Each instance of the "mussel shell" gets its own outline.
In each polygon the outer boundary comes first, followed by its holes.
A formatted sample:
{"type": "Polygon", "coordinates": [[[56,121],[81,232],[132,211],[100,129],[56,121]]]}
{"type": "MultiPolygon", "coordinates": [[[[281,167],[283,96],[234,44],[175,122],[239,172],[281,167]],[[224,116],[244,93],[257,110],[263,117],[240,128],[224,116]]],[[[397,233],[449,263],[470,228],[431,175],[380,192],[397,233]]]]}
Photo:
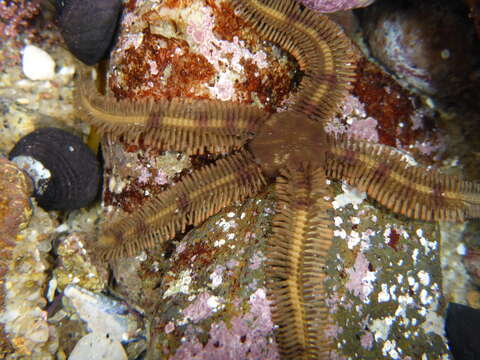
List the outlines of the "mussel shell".
{"type": "MultiPolygon", "coordinates": [[[[50,174],[47,179],[43,179],[44,183],[36,186],[35,197],[39,205],[46,210],[69,210],[84,207],[96,199],[99,190],[100,180],[100,165],[93,153],[79,137],[60,129],[48,127],[39,129],[23,137],[10,152],[9,157],[12,161],[21,156],[30,157],[39,162],[50,174]]],[[[25,169],[28,173],[30,169],[25,169]]]]}
{"type": "Polygon", "coordinates": [[[93,65],[106,57],[113,44],[118,23],[122,8],[122,0],[57,0],[57,21],[66,44],[70,51],[80,60],[88,65],[93,65]]]}

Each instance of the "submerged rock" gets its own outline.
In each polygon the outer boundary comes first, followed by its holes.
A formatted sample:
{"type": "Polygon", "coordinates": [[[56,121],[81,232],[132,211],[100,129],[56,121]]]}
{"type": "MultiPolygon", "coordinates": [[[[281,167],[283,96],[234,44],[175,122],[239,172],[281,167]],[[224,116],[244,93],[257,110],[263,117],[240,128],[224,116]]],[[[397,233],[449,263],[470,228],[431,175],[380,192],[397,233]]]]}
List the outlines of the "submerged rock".
{"type": "Polygon", "coordinates": [[[466,10],[461,2],[441,1],[434,2],[398,1],[381,1],[366,9],[361,11],[361,18],[372,54],[384,65],[411,86],[428,94],[443,97],[449,96],[458,93],[466,87],[470,86],[474,75],[476,58],[479,54],[475,49],[475,34],[473,25],[469,22],[466,10]]]}
{"type": "Polygon", "coordinates": [[[56,225],[46,212],[33,204],[33,216],[29,226],[17,234],[11,257],[8,263],[8,269],[3,275],[2,281],[4,285],[5,299],[0,312],[0,321],[3,325],[7,336],[14,348],[16,356],[22,356],[33,359],[54,359],[58,346],[58,341],[55,327],[48,322],[46,308],[47,302],[44,296],[48,278],[47,273],[50,269],[50,265],[47,260],[48,254],[51,249],[51,243],[56,225]]]}
{"type": "Polygon", "coordinates": [[[120,342],[116,339],[112,338],[105,334],[93,332],[86,335],[80,339],[68,358],[68,360],[83,360],[87,359],[92,360],[126,360],[128,359],[127,355],[120,342]]]}
{"type": "Polygon", "coordinates": [[[73,232],[60,242],[56,250],[58,257],[58,264],[54,271],[55,277],[58,283],[58,288],[61,290],[65,289],[69,284],[74,284],[91,291],[98,292],[103,290],[107,285],[108,277],[108,273],[105,266],[92,262],[90,255],[86,250],[87,242],[85,233],[73,232]]]}
{"type": "MultiPolygon", "coordinates": [[[[5,299],[8,295],[3,287],[5,280],[4,276],[8,274],[12,260],[15,245],[20,238],[18,233],[27,227],[32,215],[32,211],[29,200],[32,189],[31,181],[26,174],[13,163],[4,158],[0,158],[0,274],[3,278],[0,278],[0,306],[5,306],[5,299]]],[[[6,323],[0,322],[0,357],[3,358],[8,354],[13,352],[14,348],[6,336],[4,327],[6,323]]]]}
{"type": "Polygon", "coordinates": [[[376,0],[300,0],[304,5],[312,9],[320,12],[327,13],[347,10],[357,8],[365,7],[370,5],[376,0]]]}
{"type": "Polygon", "coordinates": [[[127,341],[137,337],[141,331],[140,324],[140,316],[130,309],[126,304],[99,293],[93,293],[80,287],[73,285],[68,285],[64,291],[64,296],[67,301],[67,306],[70,305],[81,319],[85,322],[89,331],[95,332],[108,335],[109,337],[118,341],[127,341]]]}

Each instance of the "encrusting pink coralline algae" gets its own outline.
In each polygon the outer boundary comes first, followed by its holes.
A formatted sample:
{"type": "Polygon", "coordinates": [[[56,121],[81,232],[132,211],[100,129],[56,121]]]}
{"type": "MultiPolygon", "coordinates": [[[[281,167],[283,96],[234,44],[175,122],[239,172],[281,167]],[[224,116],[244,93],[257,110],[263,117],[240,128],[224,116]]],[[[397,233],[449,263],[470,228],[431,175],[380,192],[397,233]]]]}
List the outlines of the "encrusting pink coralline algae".
{"type": "Polygon", "coordinates": [[[321,12],[329,13],[330,12],[342,11],[357,8],[368,6],[374,2],[374,0],[300,0],[303,4],[312,9],[321,12]]]}

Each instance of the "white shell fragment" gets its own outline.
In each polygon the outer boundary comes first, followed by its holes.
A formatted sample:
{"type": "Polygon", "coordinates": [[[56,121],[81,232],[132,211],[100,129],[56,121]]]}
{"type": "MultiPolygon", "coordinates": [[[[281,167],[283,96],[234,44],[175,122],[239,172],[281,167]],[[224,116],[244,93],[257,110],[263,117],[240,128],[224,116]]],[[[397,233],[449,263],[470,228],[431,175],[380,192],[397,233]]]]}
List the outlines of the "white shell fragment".
{"type": "Polygon", "coordinates": [[[47,187],[52,176],[51,173],[41,162],[30,156],[21,155],[15,157],[10,160],[18,165],[18,167],[26,171],[31,178],[34,183],[34,187],[37,194],[43,195],[47,187]]]}
{"type": "Polygon", "coordinates": [[[89,331],[95,332],[101,334],[108,334],[109,338],[124,342],[136,337],[139,329],[139,325],[137,319],[122,302],[113,299],[105,295],[94,293],[75,285],[68,285],[64,291],[64,295],[68,302],[73,308],[78,315],[86,324],[89,331]]]}
{"type": "Polygon", "coordinates": [[[92,360],[127,360],[128,358],[124,348],[118,340],[112,338],[105,334],[93,332],[88,334],[81,338],[75,346],[68,359],[69,360],[83,360],[87,359],[92,360]]]}
{"type": "Polygon", "coordinates": [[[28,45],[23,49],[22,68],[25,76],[31,80],[50,80],[54,78],[55,74],[55,62],[48,53],[41,49],[33,45],[28,45]]]}

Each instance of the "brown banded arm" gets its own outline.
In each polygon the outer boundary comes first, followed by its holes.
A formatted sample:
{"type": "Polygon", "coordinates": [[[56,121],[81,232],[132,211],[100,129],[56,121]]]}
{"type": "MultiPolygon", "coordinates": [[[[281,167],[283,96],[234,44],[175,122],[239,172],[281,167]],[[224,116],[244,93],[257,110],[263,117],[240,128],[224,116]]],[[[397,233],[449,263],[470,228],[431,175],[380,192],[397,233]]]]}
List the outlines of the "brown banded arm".
{"type": "Polygon", "coordinates": [[[273,220],[273,233],[267,244],[266,274],[268,281],[267,286],[273,302],[272,318],[278,326],[277,337],[282,359],[327,359],[332,346],[324,335],[328,322],[328,311],[324,302],[326,292],[324,287],[325,269],[325,260],[332,241],[333,233],[329,226],[331,220],[327,213],[330,203],[324,199],[327,191],[325,174],[323,168],[313,169],[309,166],[302,166],[298,169],[283,169],[276,182],[277,212],[273,220]]]}
{"type": "Polygon", "coordinates": [[[247,152],[239,152],[186,176],[178,183],[144,203],[141,208],[133,213],[111,222],[105,222],[97,244],[95,253],[104,259],[109,259],[135,255],[141,250],[155,247],[172,238],[178,233],[184,231],[188,225],[198,225],[210,216],[236,201],[241,201],[261,190],[266,183],[258,166],[247,152]]]}
{"type": "Polygon", "coordinates": [[[325,16],[304,7],[294,0],[232,0],[234,8],[263,36],[270,41],[279,45],[295,57],[304,75],[293,105],[290,110],[300,112],[318,121],[323,121],[334,114],[355,76],[355,65],[351,42],[339,27],[325,16]]]}
{"type": "Polygon", "coordinates": [[[381,145],[358,141],[342,137],[338,138],[329,137],[326,158],[326,173],[328,177],[345,181],[363,191],[382,205],[395,212],[412,218],[429,221],[451,221],[460,222],[468,218],[480,218],[480,184],[461,180],[460,178],[443,174],[437,171],[408,163],[404,155],[394,149],[381,145]]]}
{"type": "Polygon", "coordinates": [[[261,109],[245,104],[207,100],[172,100],[142,101],[117,100],[99,93],[93,80],[89,78],[86,74],[82,74],[77,82],[77,87],[75,93],[75,101],[78,112],[83,120],[96,127],[101,134],[111,134],[116,137],[122,137],[126,142],[135,144],[141,141],[147,146],[185,152],[189,154],[200,154],[206,151],[215,152],[224,152],[241,148],[251,134],[255,132],[269,114],[261,109]]]}

